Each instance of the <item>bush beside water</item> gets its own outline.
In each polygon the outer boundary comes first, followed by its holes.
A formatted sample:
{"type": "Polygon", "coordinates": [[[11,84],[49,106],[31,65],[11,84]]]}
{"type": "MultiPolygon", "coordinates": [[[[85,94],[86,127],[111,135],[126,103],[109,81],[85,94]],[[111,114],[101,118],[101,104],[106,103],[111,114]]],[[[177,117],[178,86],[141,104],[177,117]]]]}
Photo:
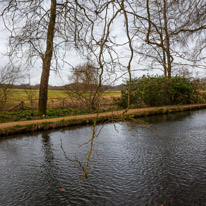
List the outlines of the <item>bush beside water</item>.
{"type": "MultiPolygon", "coordinates": [[[[136,78],[131,81],[131,97],[130,95],[131,106],[135,107],[146,106],[153,106],[174,105],[178,105],[198,103],[205,101],[205,97],[202,97],[198,91],[195,85],[189,78],[181,77],[177,76],[167,79],[162,76],[144,76],[140,78],[136,78]]],[[[126,108],[128,105],[128,93],[129,81],[127,81],[125,85],[125,90],[121,90],[121,97],[114,99],[115,104],[122,108],[126,108]]]]}

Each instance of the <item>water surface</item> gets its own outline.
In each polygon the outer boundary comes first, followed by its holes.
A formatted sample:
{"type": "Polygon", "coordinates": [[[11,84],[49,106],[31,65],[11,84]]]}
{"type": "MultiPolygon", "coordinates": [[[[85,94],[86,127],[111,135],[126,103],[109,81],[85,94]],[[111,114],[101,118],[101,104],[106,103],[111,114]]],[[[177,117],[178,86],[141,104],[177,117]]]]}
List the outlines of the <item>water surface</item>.
{"type": "MultiPolygon", "coordinates": [[[[167,115],[153,116],[142,119],[149,124],[143,125],[137,122],[125,122],[113,124],[105,124],[99,135],[95,140],[93,151],[89,169],[89,178],[85,180],[81,180],[82,170],[78,162],[69,161],[67,158],[79,161],[84,165],[89,148],[89,144],[81,145],[89,140],[92,134],[92,126],[87,126],[61,130],[49,131],[41,133],[36,133],[29,135],[15,136],[6,139],[0,140],[0,205],[4,206],[13,206],[64,205],[138,205],[170,205],[174,206],[191,205],[206,205],[206,110],[200,110],[191,112],[179,113],[167,115]],[[63,150],[66,152],[67,157],[65,157],[63,150]],[[63,187],[65,191],[60,191],[63,187]]],[[[102,125],[98,125],[98,130],[102,128],[102,125]]]]}

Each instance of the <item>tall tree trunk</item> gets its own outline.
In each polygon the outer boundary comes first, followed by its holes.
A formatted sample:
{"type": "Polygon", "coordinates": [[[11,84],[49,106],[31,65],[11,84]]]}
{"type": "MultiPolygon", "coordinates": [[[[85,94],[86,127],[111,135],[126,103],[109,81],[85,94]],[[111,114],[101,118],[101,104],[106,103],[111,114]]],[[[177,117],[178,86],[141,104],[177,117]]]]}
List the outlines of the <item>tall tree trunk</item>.
{"type": "Polygon", "coordinates": [[[40,86],[39,94],[39,98],[38,109],[39,115],[45,115],[46,113],[47,106],[48,92],[48,86],[49,78],[51,63],[53,52],[53,42],[55,30],[56,14],[56,0],[51,0],[51,4],[50,13],[49,23],[47,33],[47,38],[45,56],[44,54],[43,61],[42,72],[40,86]]]}
{"type": "Polygon", "coordinates": [[[170,36],[169,38],[167,23],[168,25],[167,18],[167,2],[168,1],[164,0],[164,14],[163,12],[164,18],[164,26],[165,36],[166,46],[167,62],[167,73],[169,80],[171,77],[172,64],[171,60],[170,45],[170,36]]]}

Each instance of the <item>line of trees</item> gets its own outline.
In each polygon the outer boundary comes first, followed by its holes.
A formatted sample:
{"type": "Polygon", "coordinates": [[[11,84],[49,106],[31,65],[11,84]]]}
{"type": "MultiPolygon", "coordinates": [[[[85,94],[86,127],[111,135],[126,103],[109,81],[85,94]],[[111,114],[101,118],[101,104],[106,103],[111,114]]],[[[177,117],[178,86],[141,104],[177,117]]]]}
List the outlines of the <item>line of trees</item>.
{"type": "MultiPolygon", "coordinates": [[[[132,70],[134,66],[134,59],[138,58],[140,63],[144,59],[151,63],[149,67],[156,68],[162,68],[165,78],[171,78],[173,70],[181,65],[184,66],[194,66],[204,68],[206,41],[206,4],[205,0],[135,0],[76,0],[72,1],[68,0],[0,0],[1,6],[1,16],[5,26],[10,33],[9,42],[9,50],[8,55],[11,61],[16,61],[20,59],[26,60],[27,65],[33,65],[40,59],[42,63],[42,71],[40,83],[39,98],[39,115],[46,115],[49,77],[51,70],[59,71],[63,65],[70,65],[70,61],[68,51],[72,48],[79,52],[83,58],[97,68],[98,79],[93,92],[93,100],[97,97],[106,72],[115,78],[118,70],[128,74],[130,82],[132,78],[132,70]]],[[[128,109],[130,104],[130,98],[131,82],[128,88],[128,109]]]]}

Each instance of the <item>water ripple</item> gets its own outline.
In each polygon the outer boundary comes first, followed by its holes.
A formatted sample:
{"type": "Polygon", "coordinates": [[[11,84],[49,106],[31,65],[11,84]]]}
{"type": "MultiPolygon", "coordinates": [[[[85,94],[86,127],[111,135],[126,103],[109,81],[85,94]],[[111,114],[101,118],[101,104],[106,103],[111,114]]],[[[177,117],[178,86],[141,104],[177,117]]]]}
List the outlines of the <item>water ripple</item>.
{"type": "Polygon", "coordinates": [[[83,181],[79,185],[79,176],[82,175],[82,171],[77,164],[71,162],[66,159],[61,148],[60,137],[62,138],[63,146],[68,157],[72,159],[77,159],[84,163],[88,152],[89,144],[79,148],[78,145],[87,141],[91,136],[91,126],[67,130],[34,134],[29,137],[21,136],[10,138],[0,142],[0,205],[5,206],[27,205],[32,206],[45,205],[95,205],[133,205],[142,206],[146,205],[151,206],[157,205],[186,206],[206,205],[206,140],[205,136],[206,124],[206,110],[196,112],[176,114],[166,116],[148,117],[145,119],[154,126],[153,130],[149,129],[141,129],[137,123],[131,122],[130,125],[123,123],[115,125],[119,132],[114,129],[113,124],[106,124],[100,135],[95,139],[94,150],[90,166],[91,172],[88,179],[83,181]],[[154,132],[155,128],[159,132],[158,135],[154,132]]]}

